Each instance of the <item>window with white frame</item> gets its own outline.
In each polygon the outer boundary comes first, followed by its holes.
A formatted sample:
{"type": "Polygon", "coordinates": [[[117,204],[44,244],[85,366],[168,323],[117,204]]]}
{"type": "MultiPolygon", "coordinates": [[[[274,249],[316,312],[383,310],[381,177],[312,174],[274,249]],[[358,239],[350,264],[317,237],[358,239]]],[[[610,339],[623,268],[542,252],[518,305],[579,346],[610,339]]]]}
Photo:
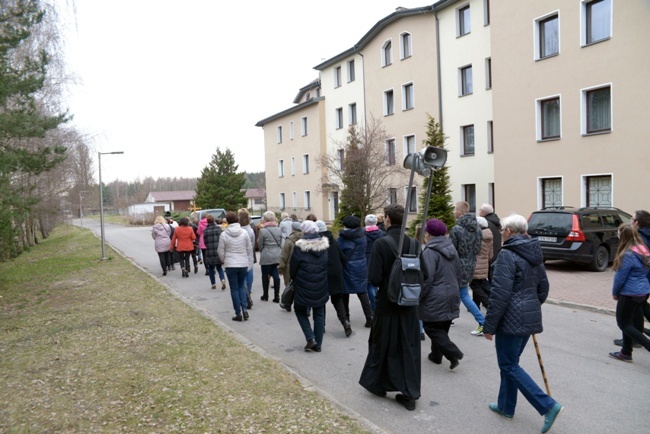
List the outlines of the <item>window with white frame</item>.
{"type": "Polygon", "coordinates": [[[418,200],[417,193],[417,189],[414,185],[411,188],[410,197],[408,194],[408,187],[404,187],[406,188],[404,190],[406,199],[408,202],[408,207],[407,211],[410,213],[416,213],[417,211],[418,200]]]}
{"type": "Polygon", "coordinates": [[[396,204],[398,203],[397,198],[397,188],[388,188],[387,193],[387,204],[396,204]]]}
{"type": "Polygon", "coordinates": [[[606,40],[611,37],[612,21],[612,0],[595,0],[593,1],[583,1],[581,5],[582,11],[582,32],[581,41],[583,46],[592,44],[606,40]]]}
{"type": "Polygon", "coordinates": [[[493,183],[488,183],[488,203],[495,207],[495,184],[493,183]]]}
{"type": "Polygon", "coordinates": [[[416,146],[415,135],[406,135],[408,136],[404,136],[404,156],[411,154],[416,152],[416,146]]]}
{"type": "Polygon", "coordinates": [[[461,126],[461,148],[463,156],[475,155],[474,125],[461,126]]]}
{"type": "Polygon", "coordinates": [[[277,142],[278,144],[282,143],[282,126],[278,126],[276,130],[277,138],[277,142]]]}
{"type": "Polygon", "coordinates": [[[311,196],[310,191],[304,191],[304,206],[305,210],[310,210],[311,208],[311,196]]]}
{"type": "Polygon", "coordinates": [[[337,156],[338,166],[339,170],[344,170],[345,150],[343,149],[338,149],[337,152],[337,156]]]}
{"type": "Polygon", "coordinates": [[[585,206],[590,207],[613,207],[612,192],[612,175],[596,175],[594,176],[584,176],[586,197],[585,206]]]}
{"type": "Polygon", "coordinates": [[[402,86],[402,92],[403,100],[402,102],[403,110],[408,110],[413,109],[414,105],[414,88],[413,83],[409,83],[402,86]]]}
{"type": "Polygon", "coordinates": [[[355,74],[356,76],[355,69],[355,62],[353,58],[352,60],[348,61],[347,64],[347,82],[351,82],[355,81],[355,74]]]}
{"type": "Polygon", "coordinates": [[[562,178],[558,177],[540,178],[540,186],[541,208],[558,207],[563,205],[563,193],[562,178]]]}
{"type": "Polygon", "coordinates": [[[390,90],[384,91],[384,114],[385,116],[394,114],[394,94],[392,89],[390,90]]]}
{"type": "Polygon", "coordinates": [[[559,96],[553,96],[553,97],[541,99],[537,101],[538,120],[537,121],[538,129],[537,140],[546,140],[559,139],[561,136],[561,102],[559,96]]]}
{"type": "Polygon", "coordinates": [[[282,210],[284,210],[286,206],[285,197],[285,193],[280,193],[279,196],[279,208],[282,210]]]}
{"type": "Polygon", "coordinates": [[[284,162],[282,159],[278,161],[278,176],[280,177],[284,177],[284,162]]]}
{"type": "Polygon", "coordinates": [[[472,65],[469,65],[459,68],[460,88],[460,96],[465,96],[473,93],[473,80],[472,65]]]}
{"type": "Polygon", "coordinates": [[[335,111],[335,129],[339,129],[343,128],[343,109],[338,107],[335,111]]]}
{"type": "Polygon", "coordinates": [[[295,211],[297,207],[297,194],[294,190],[294,192],[292,192],[292,209],[295,211]]]}
{"type": "Polygon", "coordinates": [[[357,107],[356,103],[351,103],[353,104],[349,104],[349,125],[356,125],[357,123],[357,107]]]}
{"type": "Polygon", "coordinates": [[[599,133],[610,132],[612,128],[612,123],[611,86],[605,86],[587,89],[582,90],[582,99],[583,111],[582,116],[583,130],[583,134],[595,134],[599,133]]]}
{"type": "Polygon", "coordinates": [[[400,40],[401,44],[400,51],[400,55],[402,60],[412,56],[412,34],[405,32],[400,35],[400,40]]]}
{"type": "Polygon", "coordinates": [[[290,140],[294,140],[294,122],[292,121],[290,121],[289,126],[289,132],[290,140]]]}
{"type": "Polygon", "coordinates": [[[382,47],[381,57],[382,63],[382,67],[384,67],[388,66],[392,64],[392,44],[391,40],[387,40],[382,47]]]}
{"type": "Polygon", "coordinates": [[[491,62],[491,58],[486,58],[485,60],[485,64],[486,84],[486,89],[491,89],[492,87],[492,79],[491,62]]]}
{"type": "Polygon", "coordinates": [[[493,137],[494,139],[493,130],[493,121],[487,121],[487,152],[490,154],[494,152],[493,137]]]}
{"type": "Polygon", "coordinates": [[[462,194],[461,196],[463,201],[467,202],[469,205],[469,212],[476,213],[476,188],[475,184],[461,184],[462,194]]]}
{"type": "Polygon", "coordinates": [[[468,4],[459,8],[457,11],[457,36],[462,36],[471,33],[471,26],[470,5],[468,4]]]}
{"type": "Polygon", "coordinates": [[[536,48],[535,59],[538,60],[557,55],[559,51],[560,42],[559,37],[559,16],[557,12],[537,19],[535,22],[535,30],[536,48]]]}
{"type": "Polygon", "coordinates": [[[301,135],[303,136],[307,136],[308,134],[308,126],[307,117],[302,117],[301,120],[301,135]]]}
{"type": "Polygon", "coordinates": [[[308,174],[309,172],[309,156],[308,154],[304,154],[302,157],[303,170],[303,174],[308,174]]]}
{"type": "Polygon", "coordinates": [[[484,21],[484,25],[486,26],[490,24],[490,2],[489,0],[485,0],[483,1],[484,21]]]}
{"type": "Polygon", "coordinates": [[[291,175],[294,176],[295,176],[295,157],[291,157],[291,175]]]}
{"type": "Polygon", "coordinates": [[[395,165],[396,163],[396,154],[395,139],[390,139],[386,141],[386,152],[387,156],[386,160],[388,165],[395,165]]]}
{"type": "Polygon", "coordinates": [[[334,85],[336,89],[342,85],[341,74],[341,68],[342,67],[338,66],[334,68],[334,85]]]}

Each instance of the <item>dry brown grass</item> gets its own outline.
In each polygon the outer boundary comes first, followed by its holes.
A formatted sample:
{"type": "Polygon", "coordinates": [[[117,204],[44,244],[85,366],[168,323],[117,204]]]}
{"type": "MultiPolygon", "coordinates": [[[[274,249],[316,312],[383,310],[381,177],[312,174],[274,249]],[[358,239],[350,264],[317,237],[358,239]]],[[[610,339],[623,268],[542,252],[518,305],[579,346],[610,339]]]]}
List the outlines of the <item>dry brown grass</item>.
{"type": "Polygon", "coordinates": [[[12,262],[0,264],[0,432],[214,432],[233,433],[364,432],[364,428],[317,393],[307,390],[281,365],[247,348],[215,324],[180,301],[154,280],[117,255],[107,261],[99,261],[99,241],[88,231],[66,226],[56,230],[50,238],[12,262]]]}

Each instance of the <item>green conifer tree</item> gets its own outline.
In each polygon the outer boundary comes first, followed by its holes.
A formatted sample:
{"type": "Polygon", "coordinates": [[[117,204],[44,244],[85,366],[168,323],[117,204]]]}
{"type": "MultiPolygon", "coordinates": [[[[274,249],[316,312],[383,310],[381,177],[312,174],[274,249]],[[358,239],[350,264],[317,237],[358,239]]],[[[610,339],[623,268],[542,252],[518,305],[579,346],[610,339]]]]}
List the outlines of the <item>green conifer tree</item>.
{"type": "Polygon", "coordinates": [[[223,208],[228,211],[237,211],[239,208],[246,207],[247,201],[243,188],[246,178],[245,172],[237,172],[239,166],[236,165],[233,153],[227,148],[223,153],[218,147],[210,163],[201,171],[201,176],[197,181],[195,203],[198,208],[206,209],[211,208],[223,208]]]}

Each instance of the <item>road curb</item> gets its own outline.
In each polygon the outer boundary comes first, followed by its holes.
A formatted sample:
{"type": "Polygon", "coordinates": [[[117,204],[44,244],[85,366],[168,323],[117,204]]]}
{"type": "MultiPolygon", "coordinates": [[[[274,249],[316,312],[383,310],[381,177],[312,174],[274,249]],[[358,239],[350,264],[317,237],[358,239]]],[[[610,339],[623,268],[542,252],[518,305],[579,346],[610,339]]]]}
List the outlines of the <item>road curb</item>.
{"type": "Polygon", "coordinates": [[[545,300],[548,303],[568,307],[574,309],[579,309],[588,311],[592,312],[601,313],[614,316],[616,311],[613,309],[605,308],[597,306],[590,305],[577,303],[554,299],[549,299],[545,300]]]}

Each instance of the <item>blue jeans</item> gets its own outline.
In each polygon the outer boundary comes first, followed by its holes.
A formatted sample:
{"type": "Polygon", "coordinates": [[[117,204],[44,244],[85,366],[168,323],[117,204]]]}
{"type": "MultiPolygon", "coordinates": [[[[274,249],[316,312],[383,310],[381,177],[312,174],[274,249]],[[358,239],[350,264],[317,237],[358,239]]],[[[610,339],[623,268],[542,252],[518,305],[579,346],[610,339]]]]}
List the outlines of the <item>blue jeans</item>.
{"type": "Polygon", "coordinates": [[[483,315],[472,299],[469,295],[469,291],[468,286],[460,287],[460,298],[463,304],[470,312],[474,317],[478,324],[482,326],[485,319],[483,315]]]}
{"type": "Polygon", "coordinates": [[[218,273],[221,281],[225,279],[223,270],[221,265],[207,265],[208,269],[209,278],[212,285],[216,284],[215,277],[215,268],[218,273]]]}
{"type": "Polygon", "coordinates": [[[253,279],[254,275],[253,269],[249,270],[251,271],[247,271],[246,280],[246,285],[248,294],[251,294],[252,290],[253,279]]]}
{"type": "Polygon", "coordinates": [[[495,336],[495,344],[501,379],[498,401],[498,406],[504,414],[510,416],[514,415],[519,390],[533,407],[537,410],[540,415],[545,415],[554,405],[556,401],[541,390],[528,374],[519,365],[520,356],[523,352],[530,336],[517,336],[498,333],[495,336]]]}
{"type": "Polygon", "coordinates": [[[376,295],[378,288],[368,283],[367,286],[367,292],[371,307],[371,308],[374,313],[375,309],[375,303],[376,295]]]}
{"type": "Polygon", "coordinates": [[[306,340],[315,339],[318,349],[320,349],[323,341],[325,322],[325,305],[309,308],[300,305],[294,304],[294,308],[295,314],[304,334],[306,340]],[[314,322],[314,326],[313,331],[307,314],[310,308],[311,309],[314,322]]]}
{"type": "Polygon", "coordinates": [[[243,311],[246,311],[247,301],[246,279],[247,267],[236,268],[227,268],[225,269],[230,288],[231,296],[236,316],[240,316],[243,311]]]}

